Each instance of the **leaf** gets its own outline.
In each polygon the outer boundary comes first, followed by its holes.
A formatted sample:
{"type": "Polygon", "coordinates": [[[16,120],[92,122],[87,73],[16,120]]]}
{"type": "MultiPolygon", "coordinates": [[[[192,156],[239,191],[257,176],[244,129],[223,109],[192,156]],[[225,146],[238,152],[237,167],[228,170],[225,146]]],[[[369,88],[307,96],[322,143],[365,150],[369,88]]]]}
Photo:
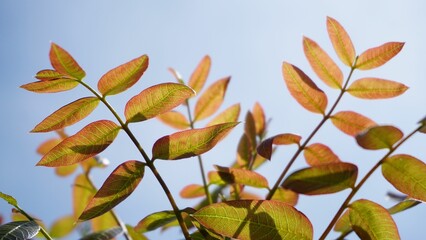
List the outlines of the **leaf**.
{"type": "Polygon", "coordinates": [[[249,139],[246,134],[243,134],[240,139],[238,144],[237,151],[237,155],[236,159],[237,163],[241,166],[248,166],[249,162],[250,162],[253,156],[253,149],[249,139]]]}
{"type": "Polygon", "coordinates": [[[78,219],[78,218],[84,210],[89,201],[94,195],[96,192],[96,190],[89,180],[85,174],[80,174],[75,178],[73,186],[73,213],[74,219],[78,219]]]}
{"type": "Polygon", "coordinates": [[[92,227],[92,231],[101,231],[119,226],[114,216],[111,211],[109,211],[102,215],[97,217],[90,220],[92,227]]]}
{"type": "Polygon", "coordinates": [[[231,181],[227,183],[235,184],[239,184],[260,188],[268,188],[268,182],[266,178],[259,174],[253,171],[245,169],[233,168],[224,167],[215,165],[215,167],[218,171],[219,176],[228,175],[230,175],[223,178],[223,180],[227,180],[231,179],[231,181]]]}
{"type": "Polygon", "coordinates": [[[327,17],[327,28],[328,34],[335,51],[342,62],[347,66],[351,67],[355,60],[355,49],[351,40],[348,34],[339,22],[331,17],[327,17]]]}
{"type": "Polygon", "coordinates": [[[365,199],[361,199],[354,202],[349,205],[349,216],[351,224],[353,229],[356,233],[361,239],[400,239],[397,227],[395,223],[390,215],[387,210],[378,204],[365,199]]]}
{"type": "Polygon", "coordinates": [[[257,149],[258,154],[265,158],[270,160],[272,155],[272,148],[273,144],[278,145],[286,145],[295,144],[299,145],[300,143],[301,137],[297,135],[289,133],[284,133],[286,134],[279,134],[273,137],[267,139],[260,143],[257,149]]]}
{"type": "Polygon", "coordinates": [[[0,198],[1,198],[7,202],[9,202],[7,203],[13,206],[16,207],[18,206],[17,200],[13,197],[9,195],[2,192],[0,192],[0,198]]]}
{"type": "Polygon", "coordinates": [[[44,69],[36,73],[35,79],[36,78],[42,81],[48,81],[55,80],[63,78],[68,79],[73,79],[72,77],[65,75],[64,75],[60,73],[55,70],[48,69],[44,69]]]}
{"type": "Polygon", "coordinates": [[[317,87],[315,83],[301,70],[295,66],[288,63],[284,61],[282,68],[284,79],[288,89],[297,102],[303,106],[306,109],[312,112],[317,113],[324,114],[325,110],[327,106],[327,97],[323,91],[317,87]]]}
{"type": "Polygon", "coordinates": [[[159,115],[157,117],[160,121],[172,127],[177,129],[182,130],[186,129],[190,127],[190,124],[187,119],[182,113],[175,111],[168,111],[170,112],[166,112],[159,115]]]}
{"type": "Polygon", "coordinates": [[[187,199],[200,197],[205,196],[205,192],[204,187],[203,185],[193,184],[192,184],[185,186],[180,192],[180,196],[187,199]]]}
{"type": "Polygon", "coordinates": [[[403,84],[393,81],[376,78],[363,78],[357,80],[351,84],[347,91],[349,93],[353,96],[364,99],[382,99],[395,97],[400,95],[404,93],[408,88],[408,87],[403,84]]]}
{"type": "Polygon", "coordinates": [[[144,174],[145,163],[133,160],[132,161],[128,161],[121,164],[113,171],[89,203],[79,218],[79,221],[85,221],[101,215],[109,211],[129,196],[136,188],[142,179],[144,174]]]}
{"type": "Polygon", "coordinates": [[[311,166],[317,166],[325,164],[333,163],[337,163],[341,162],[340,158],[327,146],[323,144],[319,143],[314,143],[304,148],[304,156],[307,163],[311,166]]]}
{"type": "Polygon", "coordinates": [[[358,170],[356,165],[342,162],[340,163],[334,163],[322,165],[301,169],[293,173],[283,182],[282,187],[286,188],[298,193],[309,195],[329,194],[341,191],[345,189],[354,187],[356,181],[358,170]]]}
{"type": "Polygon", "coordinates": [[[169,67],[171,68],[168,68],[169,72],[174,76],[178,83],[183,84],[184,84],[184,83],[183,79],[181,75],[178,71],[173,68],[169,67]]]}
{"type": "Polygon", "coordinates": [[[420,200],[424,202],[426,201],[426,164],[418,159],[412,156],[404,154],[400,154],[389,157],[383,161],[382,165],[382,173],[386,180],[390,182],[395,188],[411,197],[412,198],[420,200]]]}
{"type": "Polygon", "coordinates": [[[388,209],[388,212],[393,215],[394,214],[404,211],[413,207],[423,202],[411,199],[406,199],[400,202],[388,209]]]}
{"type": "Polygon", "coordinates": [[[149,59],[147,55],[143,55],[119,66],[111,70],[104,74],[98,82],[98,89],[103,96],[114,95],[122,92],[133,86],[141,77],[148,67],[149,59]]]}
{"type": "Polygon", "coordinates": [[[210,150],[230,132],[238,123],[236,122],[232,122],[230,123],[225,123],[199,129],[186,130],[162,137],[155,142],[152,151],[153,159],[176,160],[199,155],[204,153],[210,150]]]}
{"type": "Polygon", "coordinates": [[[264,132],[265,134],[266,124],[266,119],[263,107],[262,107],[257,101],[253,107],[253,111],[252,112],[255,125],[256,129],[256,134],[259,136],[263,136],[264,132]]]}
{"type": "Polygon", "coordinates": [[[128,233],[132,240],[148,240],[148,238],[146,238],[143,234],[136,232],[132,226],[128,225],[126,225],[126,228],[128,233]]]}
{"type": "Polygon", "coordinates": [[[382,149],[389,148],[387,149],[392,149],[393,145],[399,141],[403,136],[402,131],[395,127],[391,126],[387,126],[376,126],[369,128],[365,131],[361,133],[356,136],[356,140],[358,144],[365,149],[373,150],[382,149]]]}
{"type": "Polygon", "coordinates": [[[201,91],[205,83],[209,73],[211,65],[211,60],[210,56],[207,55],[203,57],[203,58],[198,65],[192,74],[189,80],[188,85],[189,86],[197,93],[201,91]]]}
{"type": "Polygon", "coordinates": [[[379,67],[386,63],[400,52],[404,45],[404,42],[389,42],[374,48],[369,49],[364,52],[359,56],[355,68],[362,70],[367,70],[379,67]]]}
{"type": "Polygon", "coordinates": [[[282,188],[283,187],[279,187],[275,192],[271,200],[275,200],[284,202],[292,206],[294,206],[297,204],[299,196],[297,193],[291,190],[282,188]]]}
{"type": "Polygon", "coordinates": [[[19,86],[24,89],[32,92],[41,93],[53,93],[65,91],[70,90],[78,86],[79,82],[73,79],[62,78],[60,79],[48,81],[38,81],[22,85],[23,86],[19,86]]]}
{"type": "Polygon", "coordinates": [[[45,155],[47,153],[62,141],[62,139],[58,138],[53,138],[48,140],[47,140],[42,143],[37,149],[37,153],[41,155],[45,155]]]}
{"type": "Polygon", "coordinates": [[[237,200],[212,204],[202,208],[192,215],[201,225],[210,230],[227,237],[236,238],[241,240],[256,239],[266,239],[270,240],[283,239],[313,239],[313,229],[312,225],[305,215],[289,205],[280,201],[252,200],[237,200]]]}
{"type": "Polygon", "coordinates": [[[338,89],[342,89],[343,75],[342,71],[340,69],[336,64],[322,48],[314,41],[304,36],[303,41],[304,52],[312,68],[319,78],[330,87],[338,89]]]}
{"type": "Polygon", "coordinates": [[[194,122],[204,119],[210,116],[216,112],[219,108],[223,102],[225,96],[226,90],[230,80],[230,76],[225,78],[221,79],[212,84],[209,88],[207,88],[197,101],[194,112],[194,122]]]}
{"type": "Polygon", "coordinates": [[[144,218],[136,225],[134,229],[138,232],[142,233],[155,230],[175,220],[176,216],[174,212],[172,211],[159,211],[161,212],[156,212],[149,215],[144,218]]]}
{"type": "Polygon", "coordinates": [[[62,238],[70,234],[74,228],[75,226],[75,221],[74,216],[65,216],[58,219],[52,224],[52,225],[50,229],[49,234],[52,238],[62,238]]]}
{"type": "Polygon", "coordinates": [[[63,128],[71,125],[85,118],[97,107],[100,100],[95,97],[85,97],[87,98],[82,98],[64,106],[47,117],[34,128],[31,132],[47,132],[63,128]]]}
{"type": "Polygon", "coordinates": [[[239,117],[240,111],[240,104],[234,104],[226,109],[215,117],[215,118],[206,125],[207,127],[223,123],[232,122],[237,122],[239,117]]]}
{"type": "Polygon", "coordinates": [[[53,68],[59,73],[71,76],[79,80],[82,80],[85,76],[86,75],[84,71],[69,53],[58,45],[54,43],[51,43],[51,46],[49,54],[50,60],[51,63],[53,68]]]}
{"type": "Polygon", "coordinates": [[[0,226],[0,240],[8,240],[17,239],[22,240],[31,239],[37,235],[40,230],[40,226],[35,222],[33,221],[17,221],[15,222],[11,222],[0,226]]]}
{"type": "Polygon", "coordinates": [[[373,126],[377,125],[374,121],[358,113],[351,111],[341,111],[331,116],[331,120],[334,125],[340,130],[345,133],[351,136],[355,136],[361,132],[373,126]]]}
{"type": "Polygon", "coordinates": [[[244,133],[247,137],[249,141],[249,143],[253,149],[256,148],[257,144],[256,137],[256,128],[253,114],[249,111],[248,110],[245,117],[244,128],[244,133]]]}
{"type": "Polygon", "coordinates": [[[98,154],[107,148],[113,141],[117,135],[120,129],[120,127],[113,122],[108,120],[99,120],[88,125],[74,135],[67,138],[47,153],[37,164],[37,166],[41,166],[54,167],[71,165],[82,161],[98,154]]]}
{"type": "Polygon", "coordinates": [[[97,232],[86,235],[83,237],[78,240],[108,240],[113,239],[117,236],[122,233],[122,229],[120,227],[117,227],[97,232]]]}
{"type": "Polygon", "coordinates": [[[194,94],[194,91],[188,87],[184,85],[175,83],[163,83],[148,88],[144,90],[140,93],[129,100],[126,105],[125,110],[125,115],[128,122],[137,122],[144,121],[171,110],[182,103],[189,97],[194,94]]]}
{"type": "Polygon", "coordinates": [[[426,117],[423,118],[423,119],[418,122],[421,126],[420,126],[418,131],[422,133],[426,133],[426,117]]]}
{"type": "Polygon", "coordinates": [[[78,164],[76,164],[72,165],[59,167],[56,167],[55,170],[56,175],[61,176],[59,177],[64,177],[68,176],[72,174],[76,171],[79,166],[78,164]]]}
{"type": "Polygon", "coordinates": [[[349,211],[347,210],[342,214],[336,223],[334,227],[334,231],[340,232],[343,234],[345,234],[352,231],[352,227],[351,227],[349,215],[349,211]]]}

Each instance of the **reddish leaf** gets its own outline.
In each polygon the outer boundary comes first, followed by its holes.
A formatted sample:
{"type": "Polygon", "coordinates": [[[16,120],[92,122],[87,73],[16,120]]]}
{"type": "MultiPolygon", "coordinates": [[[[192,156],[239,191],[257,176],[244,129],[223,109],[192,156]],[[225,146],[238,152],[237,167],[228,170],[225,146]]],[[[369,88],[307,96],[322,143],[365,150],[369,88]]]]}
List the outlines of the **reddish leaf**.
{"type": "Polygon", "coordinates": [[[204,186],[196,184],[192,184],[185,186],[180,192],[180,196],[183,198],[187,198],[187,199],[200,197],[205,196],[205,193],[204,186]]]}
{"type": "Polygon", "coordinates": [[[311,166],[317,166],[325,164],[333,163],[337,163],[341,162],[340,158],[327,146],[323,144],[319,143],[315,143],[305,147],[304,152],[304,156],[307,163],[311,166]]]}
{"type": "Polygon", "coordinates": [[[120,129],[114,122],[106,120],[99,120],[88,125],[74,135],[64,140],[45,155],[37,164],[37,166],[43,166],[54,167],[71,165],[82,161],[96,155],[106,149],[113,141],[117,135],[120,129]]]}
{"type": "Polygon", "coordinates": [[[345,30],[338,21],[330,17],[327,17],[327,26],[328,34],[335,51],[342,62],[347,66],[351,67],[355,60],[355,49],[351,40],[349,36],[345,30]]]}
{"type": "Polygon", "coordinates": [[[403,136],[402,131],[395,127],[391,126],[374,126],[361,133],[356,136],[357,144],[366,149],[373,150],[382,149],[386,148],[391,149],[393,145],[399,141],[403,136]]]}
{"type": "Polygon", "coordinates": [[[260,188],[268,188],[268,182],[266,178],[259,174],[253,171],[245,169],[231,168],[219,166],[215,165],[215,168],[218,170],[219,176],[225,175],[229,175],[230,177],[226,176],[223,180],[224,180],[232,179],[233,180],[227,183],[245,185],[260,188]]]}
{"type": "Polygon", "coordinates": [[[356,64],[356,68],[362,70],[367,70],[379,67],[386,63],[400,52],[404,45],[404,43],[400,42],[389,42],[377,47],[369,49],[364,52],[359,56],[356,64]]]}
{"type": "Polygon", "coordinates": [[[227,87],[230,80],[230,76],[225,78],[221,79],[212,84],[209,88],[205,90],[198,100],[195,106],[194,117],[194,122],[204,119],[210,116],[216,112],[221,105],[224,99],[227,87]]]}
{"type": "Polygon", "coordinates": [[[329,86],[333,88],[341,89],[343,80],[343,73],[336,64],[322,48],[314,41],[304,36],[303,40],[303,44],[305,55],[314,71],[318,76],[321,80],[329,86]]]}
{"type": "Polygon", "coordinates": [[[176,216],[174,212],[172,211],[159,211],[161,212],[156,212],[149,215],[144,218],[136,225],[134,229],[138,232],[142,233],[155,230],[175,220],[176,216]]]}
{"type": "Polygon", "coordinates": [[[197,93],[201,91],[205,83],[209,73],[211,65],[211,61],[210,57],[207,55],[203,57],[203,58],[198,65],[192,74],[189,80],[188,85],[189,86],[197,93]]]}
{"type": "Polygon", "coordinates": [[[98,90],[105,96],[110,95],[114,95],[122,92],[133,86],[141,77],[148,67],[149,59],[147,55],[142,55],[109,71],[101,77],[98,83],[98,90]]]}
{"type": "Polygon", "coordinates": [[[155,117],[160,114],[167,112],[179,105],[192,95],[194,94],[194,91],[188,87],[184,85],[175,83],[163,83],[148,88],[144,90],[140,93],[129,100],[126,105],[125,110],[125,115],[128,122],[135,122],[144,121],[151,118],[155,117]]]}
{"type": "Polygon", "coordinates": [[[60,79],[73,79],[72,77],[65,75],[62,74],[54,70],[49,69],[45,69],[38,72],[37,73],[35,77],[36,78],[42,81],[48,81],[60,79]]]}
{"type": "Polygon", "coordinates": [[[248,166],[248,165],[252,158],[253,152],[252,144],[251,144],[249,139],[246,134],[243,134],[240,139],[238,144],[237,153],[237,158],[236,156],[237,163],[241,166],[248,166]]]}
{"type": "Polygon", "coordinates": [[[403,84],[393,81],[375,78],[363,78],[358,80],[357,80],[351,84],[351,85],[347,90],[350,94],[356,97],[364,99],[379,99],[390,98],[398,96],[405,92],[409,88],[403,84]]]}
{"type": "Polygon", "coordinates": [[[176,160],[199,155],[204,153],[210,150],[232,130],[238,123],[234,122],[229,123],[220,124],[204,128],[187,130],[162,137],[155,142],[152,151],[153,159],[176,160]]]}
{"type": "Polygon", "coordinates": [[[143,177],[145,164],[141,162],[132,160],[134,161],[128,161],[118,166],[110,175],[89,203],[79,218],[79,221],[85,221],[94,218],[103,214],[109,211],[129,196],[136,188],[143,177]]]}
{"type": "Polygon", "coordinates": [[[174,128],[181,130],[186,129],[190,127],[190,124],[187,119],[182,113],[175,111],[168,111],[170,112],[166,112],[159,115],[157,117],[160,121],[174,128]]]}
{"type": "Polygon", "coordinates": [[[263,136],[264,133],[266,128],[266,123],[265,114],[262,106],[257,102],[256,102],[253,108],[253,110],[252,112],[255,125],[256,129],[256,134],[259,136],[263,136]]]}
{"type": "Polygon", "coordinates": [[[62,48],[56,44],[51,42],[51,46],[49,54],[50,60],[51,63],[53,68],[58,72],[62,74],[71,76],[79,80],[83,79],[85,77],[85,73],[84,71],[67,51],[62,48]]]}
{"type": "Polygon", "coordinates": [[[240,104],[234,104],[219,114],[211,121],[206,125],[209,126],[210,126],[228,122],[237,122],[239,117],[240,111],[240,104]]]}
{"type": "Polygon", "coordinates": [[[297,193],[291,190],[282,188],[283,187],[279,187],[275,192],[271,200],[275,200],[284,202],[292,206],[294,206],[297,204],[299,196],[297,193]]]}
{"type": "Polygon", "coordinates": [[[64,78],[48,81],[39,81],[26,84],[25,84],[19,87],[29,91],[39,93],[53,93],[65,91],[70,90],[74,88],[79,84],[76,80],[72,79],[64,78]]]}
{"type": "Polygon", "coordinates": [[[260,143],[260,144],[257,148],[257,150],[258,154],[270,160],[272,155],[272,148],[273,144],[278,145],[286,145],[295,144],[299,145],[300,143],[301,137],[297,135],[289,133],[285,133],[287,134],[279,134],[273,137],[267,139],[260,143]]]}
{"type": "Polygon", "coordinates": [[[358,113],[351,111],[341,111],[331,116],[331,120],[334,125],[340,130],[345,133],[351,136],[356,136],[356,135],[370,127],[377,125],[374,121],[358,113]]]}
{"type": "Polygon", "coordinates": [[[300,69],[284,61],[282,68],[284,79],[287,86],[291,94],[297,101],[300,104],[306,109],[312,112],[324,114],[327,104],[327,97],[323,91],[317,87],[315,83],[300,69]]]}

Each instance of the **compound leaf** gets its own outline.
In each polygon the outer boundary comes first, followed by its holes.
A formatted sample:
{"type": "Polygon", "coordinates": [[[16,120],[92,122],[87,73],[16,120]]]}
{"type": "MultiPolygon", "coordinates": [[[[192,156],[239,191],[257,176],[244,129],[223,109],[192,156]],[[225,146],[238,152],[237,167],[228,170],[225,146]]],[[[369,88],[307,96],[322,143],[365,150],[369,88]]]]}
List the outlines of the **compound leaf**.
{"type": "Polygon", "coordinates": [[[340,158],[327,146],[323,144],[319,143],[314,143],[304,148],[304,156],[307,163],[311,166],[317,166],[325,164],[333,163],[337,163],[341,162],[340,158]]]}
{"type": "Polygon", "coordinates": [[[204,119],[210,116],[216,112],[223,102],[225,96],[226,90],[230,80],[230,76],[225,78],[221,79],[212,84],[209,88],[207,88],[197,101],[194,112],[194,122],[204,119]]]}
{"type": "Polygon", "coordinates": [[[61,74],[68,75],[75,78],[75,79],[82,80],[85,76],[86,75],[84,71],[69,53],[58,45],[54,43],[51,43],[51,46],[49,54],[51,64],[54,69],[61,74]]]}
{"type": "Polygon", "coordinates": [[[219,176],[226,175],[228,175],[223,178],[222,178],[225,182],[230,179],[231,181],[227,183],[235,184],[239,184],[260,188],[268,188],[268,182],[266,178],[259,174],[253,171],[245,169],[233,168],[224,167],[215,165],[216,170],[217,169],[219,176]]]}
{"type": "Polygon", "coordinates": [[[83,237],[78,240],[108,240],[113,239],[117,236],[122,233],[122,231],[121,227],[116,227],[114,228],[113,228],[97,232],[86,235],[83,237]]]}
{"type": "Polygon", "coordinates": [[[374,126],[369,128],[365,131],[361,133],[356,136],[356,141],[362,148],[372,150],[382,149],[386,148],[391,149],[393,145],[399,141],[403,136],[402,131],[395,127],[391,126],[374,126]]]}
{"type": "Polygon", "coordinates": [[[77,80],[66,78],[62,78],[58,79],[49,81],[38,81],[22,85],[23,86],[19,86],[24,89],[32,92],[41,93],[53,93],[65,91],[70,90],[74,88],[79,84],[77,80]]]}
{"type": "Polygon", "coordinates": [[[207,55],[203,57],[203,58],[199,63],[198,65],[192,74],[189,80],[188,85],[189,86],[197,93],[201,91],[205,83],[209,73],[211,65],[211,60],[210,56],[207,55]]]}
{"type": "Polygon", "coordinates": [[[161,212],[156,212],[149,215],[144,218],[136,225],[134,229],[138,232],[142,233],[155,230],[175,220],[176,218],[174,211],[159,211],[161,212]]]}
{"type": "Polygon", "coordinates": [[[162,122],[174,128],[181,130],[186,129],[190,127],[190,124],[186,117],[182,113],[175,111],[168,111],[157,116],[158,119],[162,122]]]}
{"type": "Polygon", "coordinates": [[[218,114],[215,118],[208,123],[207,126],[210,126],[228,122],[237,122],[240,114],[240,104],[234,104],[226,109],[222,112],[218,114]]]}
{"type": "Polygon", "coordinates": [[[367,70],[379,67],[386,63],[400,52],[404,45],[404,42],[389,42],[374,48],[369,49],[364,52],[359,56],[355,68],[362,70],[367,70]]]}
{"type": "Polygon", "coordinates": [[[408,88],[408,87],[403,84],[393,81],[376,78],[363,78],[357,80],[353,82],[347,90],[351,95],[359,98],[366,99],[382,99],[395,97],[400,95],[404,93],[408,88]]]}
{"type": "Polygon", "coordinates": [[[351,67],[355,60],[355,49],[351,40],[348,34],[339,22],[331,17],[327,17],[327,28],[328,34],[335,51],[342,62],[347,66],[351,67]]]}
{"type": "Polygon", "coordinates": [[[2,240],[15,239],[24,240],[31,239],[37,235],[40,230],[40,227],[36,222],[32,221],[14,221],[16,222],[11,222],[0,226],[0,239],[2,240]]]}
{"type": "Polygon", "coordinates": [[[180,191],[180,196],[187,199],[200,197],[205,196],[205,190],[203,185],[195,184],[191,184],[186,186],[180,191]]]}
{"type": "Polygon", "coordinates": [[[295,144],[299,145],[300,143],[301,137],[297,135],[289,133],[284,133],[286,134],[279,134],[270,138],[267,139],[260,143],[258,147],[257,146],[257,151],[261,156],[270,160],[272,155],[273,145],[273,144],[278,145],[286,145],[295,144]]]}
{"type": "Polygon", "coordinates": [[[331,120],[334,125],[340,130],[345,133],[351,136],[355,136],[366,129],[373,126],[377,125],[374,121],[358,113],[351,111],[341,111],[331,116],[331,120]]]}

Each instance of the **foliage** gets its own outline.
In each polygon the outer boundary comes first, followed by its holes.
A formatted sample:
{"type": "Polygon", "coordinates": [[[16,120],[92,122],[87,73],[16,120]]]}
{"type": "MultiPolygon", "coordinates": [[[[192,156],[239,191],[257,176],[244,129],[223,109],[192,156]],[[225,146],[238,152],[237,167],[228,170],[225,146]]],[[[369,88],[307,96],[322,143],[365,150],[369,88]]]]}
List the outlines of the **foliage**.
{"type": "Polygon", "coordinates": [[[367,50],[358,55],[348,34],[338,21],[328,16],[326,24],[329,37],[339,59],[350,70],[346,80],[340,67],[320,45],[308,37],[303,37],[304,54],[317,77],[333,90],[339,91],[337,98],[330,102],[328,92],[321,89],[303,70],[288,62],[282,63],[282,74],[289,93],[304,109],[323,117],[307,138],[291,133],[280,133],[267,138],[268,122],[262,106],[257,102],[245,115],[242,135],[237,145],[236,160],[228,166],[216,166],[214,171],[204,172],[202,154],[212,149],[239,124],[240,104],[235,104],[218,113],[226,94],[231,77],[224,77],[205,88],[211,65],[210,56],[204,56],[186,83],[175,69],[169,68],[178,83],[162,83],[146,88],[126,102],[123,119],[107,101],[107,96],[119,94],[134,86],[148,68],[149,58],[143,55],[112,69],[101,77],[97,84],[98,92],[84,81],[85,72],[71,55],[57,44],[52,43],[49,55],[52,68],[39,71],[36,75],[37,81],[20,86],[27,90],[39,93],[67,92],[80,84],[94,96],[84,97],[62,107],[38,124],[31,132],[57,132],[59,137],[43,142],[37,152],[44,156],[36,165],[56,168],[58,175],[67,176],[81,169],[81,173],[76,175],[73,188],[74,211],[72,215],[61,217],[47,232],[41,224],[19,207],[16,199],[2,192],[0,196],[25,217],[27,221],[16,221],[0,226],[1,239],[8,239],[6,234],[20,234],[29,239],[40,231],[48,239],[65,236],[75,229],[75,223],[89,222],[91,233],[81,239],[111,239],[122,233],[126,239],[146,239],[144,233],[157,229],[179,226],[185,239],[312,239],[314,228],[308,218],[296,208],[299,195],[314,195],[331,194],[350,188],[350,192],[319,239],[325,239],[333,227],[343,238],[353,231],[362,239],[400,239],[398,229],[391,215],[411,208],[426,200],[426,164],[409,154],[393,154],[397,149],[417,132],[425,133],[425,119],[411,133],[405,134],[395,126],[378,124],[369,118],[351,110],[335,111],[345,92],[357,98],[371,100],[398,97],[409,88],[400,82],[373,77],[362,78],[352,81],[353,71],[378,68],[396,56],[405,44],[400,42],[390,42],[367,50]],[[120,220],[113,208],[134,192],[143,179],[145,170],[150,171],[161,185],[172,209],[148,214],[134,228],[120,220]],[[359,146],[367,150],[384,149],[388,150],[365,175],[359,178],[357,164],[342,161],[325,143],[311,143],[312,138],[328,120],[338,129],[356,140],[359,146]],[[169,188],[156,168],[155,161],[197,158],[203,183],[189,183],[180,193],[181,198],[201,198],[200,203],[193,207],[179,208],[169,188]],[[123,132],[131,139],[142,159],[123,161],[108,177],[99,189],[90,180],[90,170],[104,166],[98,155],[112,144],[119,132],[123,132]],[[405,195],[394,207],[387,209],[367,199],[352,200],[366,181],[379,167],[386,180],[405,195]],[[151,158],[130,129],[128,125],[154,118],[179,131],[159,138],[153,145],[151,158]],[[271,160],[277,146],[297,145],[297,150],[284,168],[278,179],[269,179],[257,172],[257,168],[271,160]],[[100,103],[106,105],[115,120],[100,120],[90,123],[70,137],[62,129],[85,119],[100,103]],[[290,172],[294,163],[303,152],[307,167],[290,172]],[[267,195],[263,197],[249,193],[252,187],[267,190],[267,195]],[[212,118],[204,127],[196,127],[199,121],[212,118]],[[187,115],[176,110],[177,105],[186,108],[187,115]],[[189,104],[195,102],[194,108],[189,104]]]}

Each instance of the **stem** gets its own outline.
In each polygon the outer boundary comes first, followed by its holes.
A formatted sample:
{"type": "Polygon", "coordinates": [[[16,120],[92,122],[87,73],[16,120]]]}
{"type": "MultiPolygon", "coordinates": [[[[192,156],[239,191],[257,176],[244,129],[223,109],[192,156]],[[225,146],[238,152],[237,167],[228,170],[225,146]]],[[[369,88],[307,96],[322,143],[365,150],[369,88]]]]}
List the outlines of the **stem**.
{"type": "MultiPolygon", "coordinates": [[[[33,218],[22,209],[19,206],[15,205],[14,207],[21,213],[29,220],[35,222],[37,221],[33,218]]],[[[45,238],[49,240],[53,240],[53,239],[43,227],[39,224],[40,230],[40,231],[45,238]]]]}

